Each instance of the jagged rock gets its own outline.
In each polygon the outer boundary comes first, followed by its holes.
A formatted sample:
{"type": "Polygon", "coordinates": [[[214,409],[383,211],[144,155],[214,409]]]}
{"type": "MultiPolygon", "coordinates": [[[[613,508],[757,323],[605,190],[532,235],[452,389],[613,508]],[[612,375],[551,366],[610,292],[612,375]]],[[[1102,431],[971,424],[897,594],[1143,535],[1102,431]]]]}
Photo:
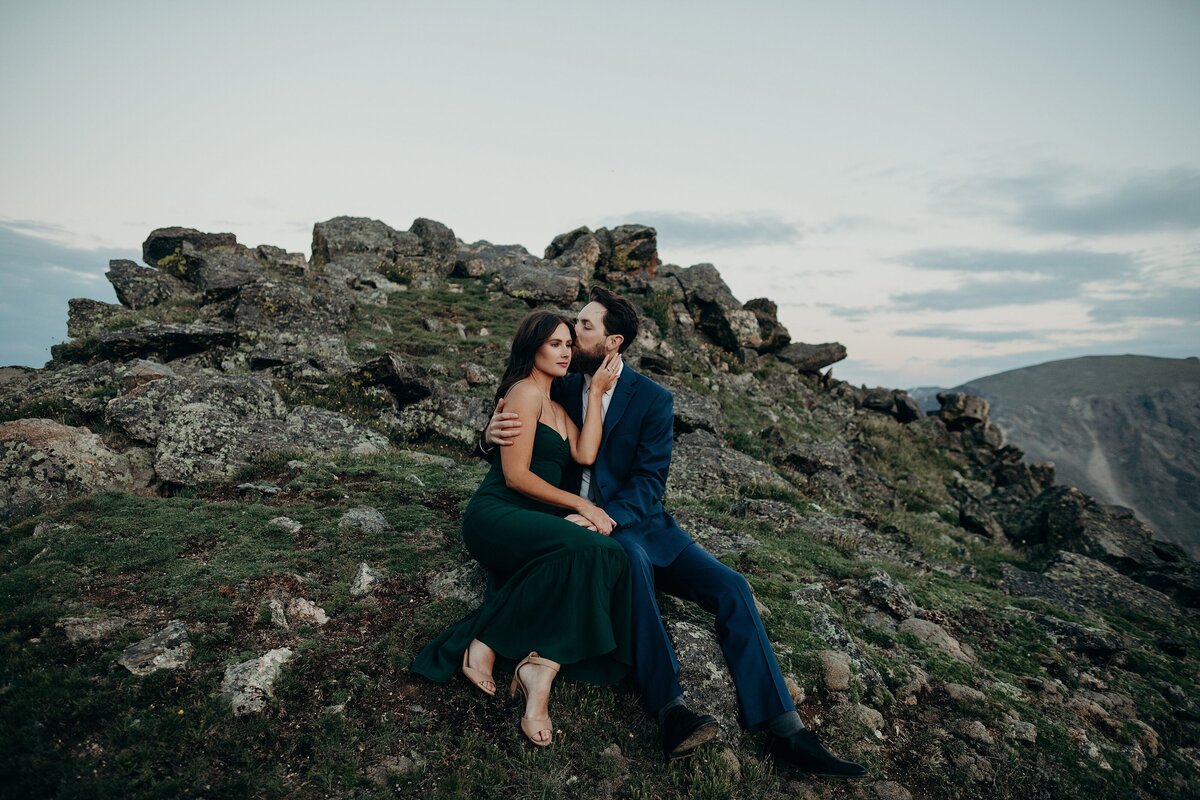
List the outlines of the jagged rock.
{"type": "Polygon", "coordinates": [[[0,424],[0,518],[18,513],[25,509],[109,490],[136,492],[144,486],[135,480],[128,458],[106,446],[99,436],[82,427],[69,427],[47,419],[24,419],[0,424]]]}
{"type": "Polygon", "coordinates": [[[467,269],[480,269],[472,264],[477,262],[485,264],[485,275],[490,275],[495,285],[507,295],[531,304],[553,304],[567,306],[575,302],[583,290],[585,282],[584,267],[579,264],[565,265],[557,261],[548,262],[533,256],[518,246],[494,246],[482,241],[471,246],[467,254],[458,257],[472,265],[467,269]]]}
{"type": "Polygon", "coordinates": [[[980,720],[964,720],[959,723],[957,727],[958,732],[964,737],[985,745],[992,745],[995,741],[991,733],[985,725],[980,720]]]}
{"type": "Polygon", "coordinates": [[[193,649],[188,637],[186,628],[181,620],[172,620],[160,631],[126,648],[117,662],[136,675],[144,676],[161,669],[174,669],[184,665],[190,659],[193,649]]]}
{"type": "Polygon", "coordinates": [[[236,331],[228,325],[202,322],[174,323],[143,322],[134,327],[112,332],[102,333],[81,343],[52,345],[51,352],[55,359],[65,362],[84,362],[96,359],[123,361],[139,358],[147,358],[159,361],[170,361],[206,351],[234,345],[237,340],[236,331]]]}
{"type": "Polygon", "coordinates": [[[960,392],[937,393],[937,399],[941,407],[939,414],[948,429],[954,431],[973,426],[983,426],[988,423],[989,415],[989,405],[987,400],[979,396],[960,392]]]}
{"type": "Polygon", "coordinates": [[[1037,737],[1037,726],[1031,723],[1019,720],[1011,720],[1009,724],[1009,737],[1016,740],[1031,743],[1036,743],[1037,737]]]}
{"type": "Polygon", "coordinates": [[[1106,658],[1128,650],[1134,643],[1130,638],[1118,633],[1060,619],[1050,615],[1045,615],[1014,608],[1005,609],[1005,614],[1030,620],[1046,631],[1049,637],[1055,644],[1088,656],[1106,658]]]}
{"type": "Polygon", "coordinates": [[[287,445],[299,449],[321,451],[351,450],[359,454],[377,453],[391,448],[387,437],[372,430],[347,415],[310,406],[301,405],[294,408],[289,412],[284,423],[287,445]]]}
{"type": "Polygon", "coordinates": [[[314,225],[312,250],[314,267],[325,267],[327,271],[343,270],[351,277],[370,278],[374,275],[382,275],[418,289],[431,288],[440,284],[454,269],[457,242],[452,231],[442,223],[422,218],[415,220],[408,231],[398,231],[377,220],[342,216],[314,225]]]}
{"type": "Polygon", "coordinates": [[[468,445],[474,443],[490,418],[494,405],[490,398],[476,397],[440,392],[402,409],[391,430],[393,435],[410,442],[422,441],[434,436],[440,436],[468,445]]]}
{"type": "Polygon", "coordinates": [[[261,657],[228,666],[225,671],[220,691],[222,699],[229,704],[234,715],[242,715],[261,712],[266,706],[267,700],[273,697],[273,687],[281,673],[283,665],[293,658],[293,652],[288,648],[271,649],[261,657]]]}
{"type": "Polygon", "coordinates": [[[773,353],[788,345],[792,340],[787,330],[777,318],[777,305],[772,301],[766,298],[756,298],[745,302],[743,308],[754,313],[759,325],[759,333],[761,342],[756,349],[761,353],[773,353]]]}
{"type": "Polygon", "coordinates": [[[382,386],[390,392],[397,404],[403,407],[415,403],[431,396],[436,390],[436,383],[424,368],[410,363],[391,352],[362,365],[351,373],[352,377],[362,382],[366,386],[382,386]]]}
{"type": "Polygon", "coordinates": [[[1078,602],[1060,586],[1044,574],[1023,570],[1008,563],[1000,563],[1001,577],[997,583],[1003,591],[1012,596],[1041,598],[1062,608],[1077,613],[1085,613],[1085,606],[1078,602]]]}
{"type": "Polygon", "coordinates": [[[787,484],[769,467],[740,452],[726,447],[708,431],[699,430],[679,437],[673,456],[673,461],[667,484],[667,498],[679,496],[708,496],[720,488],[731,489],[740,485],[767,484],[782,487],[787,484]]]}
{"type": "Polygon", "coordinates": [[[826,688],[832,691],[845,691],[850,688],[851,678],[851,664],[850,657],[844,653],[828,650],[822,650],[819,654],[823,670],[823,678],[826,688]]]}
{"type": "Polygon", "coordinates": [[[719,346],[731,352],[739,352],[744,348],[757,348],[763,344],[758,320],[753,311],[745,310],[737,300],[712,264],[704,263],[680,270],[664,268],[663,275],[673,275],[683,289],[686,304],[695,326],[719,346]]]}
{"type": "Polygon", "coordinates": [[[324,335],[343,332],[348,328],[353,304],[347,297],[327,292],[323,293],[298,284],[267,280],[257,280],[240,287],[233,305],[233,320],[239,331],[253,334],[252,338],[259,338],[270,331],[284,331],[308,334],[319,331],[324,335]]]}
{"type": "Polygon", "coordinates": [[[288,277],[301,278],[307,277],[309,273],[309,267],[307,259],[302,253],[294,253],[288,252],[281,248],[269,245],[258,245],[254,251],[255,257],[267,268],[281,273],[288,277]]]}
{"type": "Polygon", "coordinates": [[[212,302],[230,298],[244,285],[267,278],[264,267],[251,250],[241,246],[222,246],[197,250],[185,242],[180,253],[160,260],[158,268],[169,272],[202,292],[204,302],[212,302]]]}
{"type": "Polygon", "coordinates": [[[846,358],[847,354],[845,347],[839,343],[807,344],[793,342],[774,353],[776,357],[803,372],[815,372],[846,358]]]}
{"type": "Polygon", "coordinates": [[[584,284],[591,283],[602,256],[601,244],[595,235],[585,226],[555,237],[544,253],[544,259],[554,263],[561,268],[579,272],[584,284]]]}
{"type": "Polygon", "coordinates": [[[673,390],[674,429],[676,433],[688,433],[698,430],[706,430],[719,437],[723,435],[726,425],[719,403],[710,397],[682,389],[673,390]]]}
{"type": "Polygon", "coordinates": [[[165,426],[185,406],[192,404],[205,404],[228,411],[231,416],[244,421],[272,417],[282,417],[286,411],[281,397],[269,384],[253,376],[189,376],[157,380],[135,388],[109,402],[105,410],[105,420],[133,439],[151,444],[158,440],[165,426]]]}
{"type": "Polygon", "coordinates": [[[862,589],[866,599],[876,607],[887,611],[898,619],[904,619],[914,616],[918,610],[907,589],[903,584],[885,572],[880,571],[873,574],[863,582],[862,589]]]}
{"type": "Polygon", "coordinates": [[[473,386],[488,385],[486,386],[498,385],[498,379],[493,373],[481,365],[473,363],[468,363],[463,365],[466,380],[469,385],[473,386]]]}
{"type": "Polygon", "coordinates": [[[272,622],[283,629],[290,629],[293,624],[320,626],[327,624],[329,619],[325,611],[310,600],[303,598],[291,597],[287,598],[271,598],[272,622]]]}
{"type": "Polygon", "coordinates": [[[637,288],[643,287],[654,278],[659,263],[655,228],[634,224],[625,224],[612,229],[600,228],[593,234],[599,250],[595,270],[596,277],[609,283],[622,284],[637,288]]]}
{"type": "Polygon", "coordinates": [[[376,587],[384,581],[385,577],[383,573],[371,567],[365,562],[361,562],[349,590],[352,597],[362,597],[372,593],[376,587]]]}
{"type": "Polygon", "coordinates": [[[161,260],[175,254],[186,246],[197,252],[217,247],[236,247],[237,243],[235,235],[231,233],[203,233],[195,229],[180,227],[167,227],[153,230],[143,244],[143,261],[152,266],[157,266],[161,260]]]}
{"type": "Polygon", "coordinates": [[[339,520],[338,525],[339,534],[345,535],[355,533],[368,536],[372,536],[393,533],[394,529],[381,512],[372,507],[358,507],[346,511],[339,520]]]}
{"type": "Polygon", "coordinates": [[[1073,487],[1050,487],[1030,503],[1009,514],[1006,520],[1010,535],[1016,543],[1045,550],[1069,550],[1097,559],[1143,583],[1150,585],[1193,607],[1200,605],[1200,566],[1190,560],[1178,546],[1154,540],[1152,531],[1125,508],[1101,504],[1073,487]]]}
{"type": "Polygon", "coordinates": [[[1099,608],[1110,608],[1116,604],[1149,617],[1161,619],[1175,619],[1180,613],[1180,609],[1171,598],[1156,590],[1147,587],[1123,575],[1100,561],[1079,554],[1063,551],[1046,571],[1046,576],[1075,601],[1088,606],[1099,608]]]}
{"type": "Polygon", "coordinates": [[[73,643],[84,641],[99,641],[114,632],[122,629],[128,625],[128,620],[118,617],[63,617],[55,623],[56,627],[62,628],[68,640],[73,643]]]}
{"type": "Polygon", "coordinates": [[[190,297],[195,290],[175,276],[152,267],[143,267],[132,261],[120,259],[110,260],[106,277],[113,287],[119,302],[124,306],[131,309],[145,309],[172,300],[190,297]]]}
{"type": "Polygon", "coordinates": [[[834,651],[845,654],[850,660],[854,673],[862,683],[867,697],[876,704],[889,701],[885,683],[882,676],[869,660],[856,639],[845,629],[830,610],[817,610],[812,614],[811,625],[813,632],[831,646],[834,651]]]}
{"type": "Polygon", "coordinates": [[[123,306],[101,302],[85,298],[73,298],[68,301],[68,310],[67,333],[71,338],[81,338],[96,335],[104,330],[106,325],[128,313],[123,306]]]}
{"type": "Polygon", "coordinates": [[[905,391],[883,388],[873,388],[864,390],[859,401],[864,408],[891,416],[901,423],[909,423],[921,418],[922,414],[919,406],[905,391]]]}
{"type": "Polygon", "coordinates": [[[962,644],[952,636],[940,625],[928,620],[911,617],[899,623],[898,630],[902,633],[908,633],[913,635],[918,639],[939,649],[956,659],[969,663],[974,663],[976,659],[974,654],[970,647],[962,644]]]}
{"type": "Polygon", "coordinates": [[[833,472],[841,476],[849,476],[855,472],[853,457],[847,447],[841,442],[831,442],[815,442],[798,444],[787,451],[782,459],[788,466],[805,475],[812,475],[825,471],[833,472]]]}

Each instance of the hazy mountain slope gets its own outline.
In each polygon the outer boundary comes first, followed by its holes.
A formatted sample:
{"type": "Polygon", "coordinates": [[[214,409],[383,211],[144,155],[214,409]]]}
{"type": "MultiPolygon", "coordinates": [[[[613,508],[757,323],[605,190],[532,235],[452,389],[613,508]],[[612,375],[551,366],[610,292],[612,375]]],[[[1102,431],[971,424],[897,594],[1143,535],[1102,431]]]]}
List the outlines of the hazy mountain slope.
{"type": "Polygon", "coordinates": [[[1085,357],[1036,365],[974,380],[956,389],[984,395],[991,403],[992,417],[1012,443],[1023,449],[1031,461],[1054,461],[1060,484],[1074,485],[1104,501],[1130,507],[1164,539],[1181,545],[1194,556],[1200,553],[1200,362],[1196,358],[1176,359],[1125,355],[1085,357]]]}

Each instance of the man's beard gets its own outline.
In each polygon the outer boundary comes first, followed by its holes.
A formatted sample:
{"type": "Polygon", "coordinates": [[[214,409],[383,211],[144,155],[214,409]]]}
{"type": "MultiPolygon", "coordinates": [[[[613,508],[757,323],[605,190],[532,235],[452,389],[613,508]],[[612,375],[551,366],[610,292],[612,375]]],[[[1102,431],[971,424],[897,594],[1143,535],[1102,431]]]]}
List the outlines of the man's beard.
{"type": "Polygon", "coordinates": [[[605,353],[602,347],[598,347],[595,352],[589,353],[577,345],[572,354],[572,358],[570,366],[570,371],[586,375],[593,375],[603,362],[605,353]]]}

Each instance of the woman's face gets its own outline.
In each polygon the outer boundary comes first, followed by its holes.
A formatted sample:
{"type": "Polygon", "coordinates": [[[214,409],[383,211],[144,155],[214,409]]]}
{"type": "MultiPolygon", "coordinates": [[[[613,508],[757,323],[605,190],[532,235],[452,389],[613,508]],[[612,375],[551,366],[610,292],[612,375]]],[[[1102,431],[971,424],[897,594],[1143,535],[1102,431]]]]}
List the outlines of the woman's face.
{"type": "Polygon", "coordinates": [[[539,348],[535,355],[535,368],[556,377],[566,375],[572,356],[572,341],[570,337],[570,331],[566,324],[560,323],[551,335],[539,348]]]}

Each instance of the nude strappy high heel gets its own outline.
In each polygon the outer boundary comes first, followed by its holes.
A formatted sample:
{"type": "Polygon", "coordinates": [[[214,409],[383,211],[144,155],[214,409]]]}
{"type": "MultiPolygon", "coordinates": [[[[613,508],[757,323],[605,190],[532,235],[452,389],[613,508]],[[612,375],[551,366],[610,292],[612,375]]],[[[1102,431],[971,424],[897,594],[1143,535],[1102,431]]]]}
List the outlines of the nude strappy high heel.
{"type": "Polygon", "coordinates": [[[485,673],[468,665],[469,647],[463,653],[462,673],[467,680],[486,694],[490,696],[494,696],[496,692],[495,680],[491,674],[485,673]],[[484,685],[485,682],[491,684],[491,689],[484,685]]]}
{"type": "MultiPolygon", "coordinates": [[[[523,712],[519,724],[525,736],[536,746],[545,747],[552,743],[553,733],[553,726],[549,716],[542,718],[526,718],[523,712]],[[543,733],[547,735],[545,741],[539,741],[535,736],[543,733]]],[[[539,657],[535,650],[517,664],[510,688],[510,694],[515,697],[518,692],[528,697],[526,688],[519,678],[521,668],[529,663],[550,668],[557,674],[560,668],[558,663],[539,657]]]]}

